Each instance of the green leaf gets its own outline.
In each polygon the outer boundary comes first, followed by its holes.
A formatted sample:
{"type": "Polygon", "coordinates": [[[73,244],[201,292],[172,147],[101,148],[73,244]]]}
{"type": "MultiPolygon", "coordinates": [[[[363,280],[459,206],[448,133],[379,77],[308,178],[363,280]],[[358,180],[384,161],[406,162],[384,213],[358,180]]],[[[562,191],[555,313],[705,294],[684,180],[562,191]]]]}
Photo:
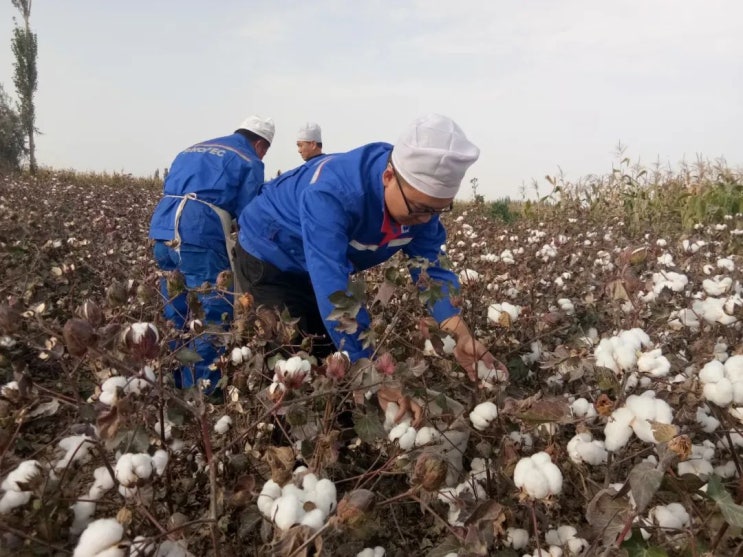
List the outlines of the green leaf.
{"type": "Polygon", "coordinates": [[[187,365],[194,364],[203,360],[203,358],[195,351],[191,349],[186,348],[182,348],[174,354],[175,358],[181,363],[187,365]]]}
{"type": "Polygon", "coordinates": [[[636,505],[636,513],[642,514],[654,496],[661,484],[663,477],[663,472],[658,470],[652,465],[646,462],[641,462],[634,467],[630,472],[629,477],[629,481],[632,495],[636,505]]]}
{"type": "Polygon", "coordinates": [[[366,412],[362,410],[356,410],[353,414],[354,429],[361,440],[367,443],[372,443],[380,439],[385,439],[385,432],[379,417],[375,414],[366,412]]]}
{"type": "Polygon", "coordinates": [[[631,538],[622,543],[621,547],[627,551],[628,557],[668,557],[668,553],[664,549],[657,547],[648,545],[643,538],[639,530],[634,530],[631,538]]]}
{"type": "Polygon", "coordinates": [[[716,475],[712,475],[709,479],[707,486],[707,495],[716,502],[726,521],[732,526],[740,528],[743,527],[743,506],[735,504],[730,494],[722,485],[720,477],[716,475]]]}

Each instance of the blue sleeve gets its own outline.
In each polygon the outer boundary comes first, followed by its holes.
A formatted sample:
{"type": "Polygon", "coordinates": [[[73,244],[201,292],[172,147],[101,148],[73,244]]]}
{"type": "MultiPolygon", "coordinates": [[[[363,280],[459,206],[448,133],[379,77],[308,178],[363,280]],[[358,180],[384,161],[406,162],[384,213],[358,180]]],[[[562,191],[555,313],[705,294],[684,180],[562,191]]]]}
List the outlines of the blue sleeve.
{"type": "Polygon", "coordinates": [[[238,164],[239,180],[239,184],[235,201],[234,211],[231,211],[233,218],[237,218],[245,207],[258,195],[264,182],[264,166],[263,162],[257,159],[248,163],[235,156],[236,162],[233,164],[238,164]]]}
{"type": "MultiPolygon", "coordinates": [[[[460,287],[458,279],[455,273],[440,266],[439,259],[442,254],[441,247],[446,241],[446,232],[438,217],[434,218],[417,230],[414,238],[403,250],[410,258],[421,257],[429,261],[431,265],[427,269],[427,274],[432,280],[441,285],[443,297],[428,305],[428,309],[433,318],[439,323],[449,318],[459,314],[461,310],[452,304],[451,295],[458,293],[460,287]]],[[[414,283],[418,282],[421,270],[417,268],[411,268],[411,276],[414,283]]]]}
{"type": "Polygon", "coordinates": [[[319,310],[329,334],[338,349],[347,351],[352,362],[371,355],[371,350],[363,348],[359,335],[368,329],[370,322],[369,314],[363,304],[356,317],[358,325],[357,331],[353,334],[336,331],[337,321],[327,319],[334,307],[329,298],[336,291],[348,291],[348,284],[353,268],[347,256],[349,240],[349,232],[355,219],[349,208],[355,204],[353,200],[341,198],[342,192],[333,193],[313,186],[304,191],[300,200],[300,216],[306,264],[314,290],[319,310]]]}

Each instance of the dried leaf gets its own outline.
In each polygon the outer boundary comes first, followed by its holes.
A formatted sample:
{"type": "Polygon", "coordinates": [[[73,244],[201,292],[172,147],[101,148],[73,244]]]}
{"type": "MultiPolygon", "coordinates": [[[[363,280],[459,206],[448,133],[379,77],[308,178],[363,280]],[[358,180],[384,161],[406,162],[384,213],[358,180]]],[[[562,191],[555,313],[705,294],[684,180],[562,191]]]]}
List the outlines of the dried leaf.
{"type": "Polygon", "coordinates": [[[288,482],[291,478],[295,460],[294,450],[290,447],[281,447],[269,446],[263,456],[263,460],[268,463],[271,470],[271,474],[273,481],[282,486],[288,482]]]}
{"type": "Polygon", "coordinates": [[[632,520],[634,514],[627,498],[615,498],[616,493],[612,488],[600,490],[587,505],[586,512],[586,518],[596,535],[601,536],[605,545],[610,545],[614,543],[619,535],[624,529],[627,522],[632,520]]]}
{"type": "Polygon", "coordinates": [[[388,304],[395,291],[396,287],[394,283],[385,280],[380,286],[374,299],[372,305],[376,304],[378,301],[385,308],[388,304]]]}
{"type": "Polygon", "coordinates": [[[517,412],[516,417],[524,421],[537,423],[548,422],[562,423],[571,419],[571,413],[568,401],[563,397],[548,397],[535,401],[530,407],[517,412]]]}
{"type": "Polygon", "coordinates": [[[679,432],[678,427],[672,424],[666,424],[650,420],[649,420],[656,443],[665,443],[677,436],[679,432]]]}
{"type": "Polygon", "coordinates": [[[629,483],[631,488],[631,492],[636,505],[636,512],[641,515],[649,504],[660,486],[664,475],[662,471],[657,469],[652,465],[646,462],[641,462],[632,469],[629,474],[629,483]]]}
{"type": "Polygon", "coordinates": [[[315,537],[311,543],[300,551],[297,550],[314,534],[313,529],[308,526],[296,525],[286,531],[271,549],[271,555],[277,557],[306,557],[318,555],[322,555],[322,536],[315,537]]]}
{"type": "Polygon", "coordinates": [[[60,404],[58,399],[55,398],[47,402],[42,403],[37,406],[26,414],[26,418],[40,418],[54,415],[58,411],[60,404]]]}

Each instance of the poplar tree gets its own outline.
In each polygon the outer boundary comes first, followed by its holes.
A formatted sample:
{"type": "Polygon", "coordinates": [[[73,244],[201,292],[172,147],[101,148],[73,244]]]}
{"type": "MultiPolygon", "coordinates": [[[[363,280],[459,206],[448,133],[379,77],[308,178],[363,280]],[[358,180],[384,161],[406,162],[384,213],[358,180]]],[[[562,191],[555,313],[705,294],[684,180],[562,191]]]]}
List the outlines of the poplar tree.
{"type": "Polygon", "coordinates": [[[23,19],[23,26],[15,24],[11,41],[12,50],[15,58],[13,79],[18,99],[18,112],[20,116],[22,127],[28,143],[29,167],[31,173],[35,175],[37,168],[34,135],[36,130],[35,125],[35,112],[34,97],[37,87],[37,35],[30,30],[31,0],[11,0],[14,7],[18,9],[23,19]]]}

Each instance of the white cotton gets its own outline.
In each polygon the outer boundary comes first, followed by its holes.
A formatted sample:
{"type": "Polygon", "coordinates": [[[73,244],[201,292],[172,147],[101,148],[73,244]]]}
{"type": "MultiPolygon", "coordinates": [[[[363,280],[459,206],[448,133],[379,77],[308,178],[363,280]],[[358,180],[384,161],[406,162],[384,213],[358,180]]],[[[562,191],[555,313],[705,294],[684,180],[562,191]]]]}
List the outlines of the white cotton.
{"type": "Polygon", "coordinates": [[[586,432],[575,435],[568,443],[567,448],[569,456],[573,462],[577,464],[584,463],[592,465],[598,465],[606,462],[608,454],[602,441],[593,439],[591,433],[586,432]]]}
{"type": "Polygon", "coordinates": [[[155,471],[158,476],[162,476],[167,466],[169,460],[169,456],[167,451],[159,449],[152,456],[151,460],[155,471]]]}
{"type": "Polygon", "coordinates": [[[597,415],[595,408],[591,402],[584,398],[577,398],[570,406],[571,410],[573,414],[576,418],[584,417],[588,419],[593,418],[597,415]]]}
{"type": "Polygon", "coordinates": [[[677,464],[677,471],[679,475],[687,474],[692,474],[698,476],[708,476],[712,474],[714,470],[712,464],[707,460],[700,458],[691,458],[677,464]]]}
{"type": "Polygon", "coordinates": [[[733,382],[743,380],[743,355],[737,354],[728,358],[724,363],[724,368],[726,376],[733,382]]]}
{"type": "Polygon", "coordinates": [[[241,348],[237,347],[236,347],[234,348],[233,348],[230,354],[230,358],[233,364],[238,365],[242,363],[243,361],[243,354],[241,348]]]}
{"type": "Polygon", "coordinates": [[[514,470],[514,481],[516,486],[524,490],[531,497],[537,499],[541,499],[551,495],[556,495],[561,492],[562,484],[562,474],[558,467],[552,463],[549,455],[544,452],[540,452],[531,456],[520,459],[514,470]]]}
{"type": "Polygon", "coordinates": [[[667,505],[660,505],[652,508],[649,513],[650,518],[661,528],[675,529],[680,530],[688,526],[690,522],[690,518],[688,513],[680,503],[671,503],[667,505]]]}
{"type": "Polygon", "coordinates": [[[356,557],[384,557],[385,553],[385,549],[381,546],[377,546],[373,548],[364,548],[363,550],[356,554],[356,557]]]}
{"type": "Polygon", "coordinates": [[[307,496],[307,500],[315,503],[316,507],[322,510],[325,517],[326,517],[335,509],[337,502],[337,491],[334,483],[330,479],[323,478],[318,481],[316,486],[314,492],[307,496]]]}
{"type": "Polygon", "coordinates": [[[76,501],[71,507],[73,514],[73,522],[70,528],[70,532],[74,535],[78,535],[87,527],[95,513],[96,507],[96,503],[93,501],[76,501]]]}
{"type": "Polygon", "coordinates": [[[273,480],[269,479],[264,485],[257,499],[257,505],[261,513],[268,518],[270,518],[270,512],[274,501],[280,497],[282,493],[282,488],[273,480]]]}
{"type": "Polygon", "coordinates": [[[159,420],[155,423],[154,428],[154,433],[159,437],[164,432],[164,440],[169,441],[172,437],[172,429],[174,424],[167,419],[167,416],[165,420],[164,429],[161,425],[161,423],[159,420]]]}
{"type": "Polygon", "coordinates": [[[476,283],[480,280],[481,276],[478,272],[471,269],[465,269],[459,273],[459,281],[464,285],[472,284],[476,283]]]}
{"type": "Polygon", "coordinates": [[[630,424],[634,419],[634,415],[631,410],[625,407],[621,407],[613,411],[605,427],[604,433],[605,439],[605,448],[609,451],[613,452],[625,446],[632,435],[633,430],[630,424]]]}
{"type": "Polygon", "coordinates": [[[565,298],[561,298],[556,301],[560,309],[565,312],[566,315],[572,315],[575,313],[575,309],[574,305],[570,299],[565,298]]]}
{"type": "Polygon", "coordinates": [[[722,377],[720,380],[714,383],[705,383],[703,387],[703,396],[709,401],[719,406],[723,407],[729,405],[733,400],[734,394],[733,385],[727,377],[722,377]]]}
{"type": "Polygon", "coordinates": [[[666,288],[674,292],[682,292],[688,283],[688,278],[686,275],[674,272],[667,271],[659,273],[654,273],[652,279],[654,284],[653,291],[655,294],[659,294],[666,288]]]}
{"type": "Polygon", "coordinates": [[[302,486],[304,490],[308,491],[312,491],[316,489],[317,484],[319,480],[314,473],[306,473],[302,478],[302,486]]]}
{"type": "Polygon", "coordinates": [[[301,488],[297,485],[293,483],[288,483],[283,486],[282,491],[282,496],[288,495],[292,495],[296,497],[301,503],[305,502],[307,497],[307,493],[301,488]]]}
{"type": "Polygon", "coordinates": [[[469,417],[474,427],[479,431],[485,430],[498,415],[498,408],[493,402],[488,401],[479,404],[470,412],[469,417]]]}
{"type": "Polygon", "coordinates": [[[637,361],[638,370],[643,373],[647,373],[653,377],[665,377],[670,371],[670,363],[666,357],[662,355],[662,349],[655,349],[641,354],[637,361]]]}
{"type": "Polygon", "coordinates": [[[222,435],[226,433],[230,428],[233,422],[231,417],[227,415],[223,415],[215,424],[214,427],[214,431],[218,434],[222,435]]]}
{"type": "Polygon", "coordinates": [[[634,414],[635,418],[630,424],[637,437],[645,442],[652,443],[656,442],[650,421],[654,421],[664,424],[671,424],[673,417],[673,413],[671,408],[665,401],[655,398],[655,393],[652,391],[646,391],[641,395],[631,395],[626,402],[626,407],[634,414]]]}
{"type": "Polygon", "coordinates": [[[62,449],[66,451],[65,455],[53,466],[57,470],[61,470],[67,468],[72,462],[85,463],[90,459],[90,449],[92,445],[93,438],[86,435],[74,435],[63,438],[58,442],[58,446],[62,449]]]}
{"type": "Polygon", "coordinates": [[[398,424],[393,427],[390,431],[387,438],[391,441],[397,440],[405,434],[410,427],[411,429],[410,420],[404,419],[398,424]]]}
{"type": "Polygon", "coordinates": [[[523,549],[527,546],[529,538],[529,534],[527,530],[513,527],[508,527],[506,531],[506,537],[504,543],[507,547],[511,547],[515,550],[523,549]]]}
{"type": "Polygon", "coordinates": [[[732,260],[728,258],[720,258],[717,262],[717,267],[725,270],[731,272],[735,270],[735,266],[732,260]]]}
{"type": "Polygon", "coordinates": [[[398,440],[399,445],[401,449],[406,451],[411,449],[415,447],[415,443],[417,436],[417,431],[414,427],[409,427],[408,429],[398,440]]]}
{"type": "Polygon", "coordinates": [[[27,484],[40,474],[42,470],[40,463],[35,460],[27,460],[22,462],[13,470],[9,473],[3,481],[1,486],[3,490],[20,492],[24,491],[22,484],[27,484]]]}
{"type": "Polygon", "coordinates": [[[501,324],[502,315],[505,314],[510,323],[516,321],[522,311],[522,307],[517,305],[513,305],[507,302],[491,304],[488,308],[487,316],[489,321],[497,325],[501,324]]]}
{"type": "Polygon", "coordinates": [[[725,368],[722,362],[716,359],[705,364],[699,373],[699,379],[704,383],[716,383],[722,379],[725,375],[725,368]]]}
{"type": "Polygon", "coordinates": [[[122,540],[124,532],[123,526],[114,518],[108,518],[106,519],[99,519],[91,522],[83,532],[73,553],[73,557],[98,557],[105,552],[106,557],[120,556],[123,557],[127,553],[125,548],[118,549],[117,546],[122,540]]]}
{"type": "Polygon", "coordinates": [[[415,440],[415,446],[419,447],[441,439],[441,434],[435,427],[425,426],[420,428],[417,432],[415,440]]]}
{"type": "Polygon", "coordinates": [[[192,553],[188,552],[185,540],[182,539],[177,541],[171,540],[166,540],[160,544],[154,557],[193,557],[192,553]]]}
{"type": "Polygon", "coordinates": [[[423,355],[428,356],[436,356],[437,354],[432,342],[430,339],[425,339],[424,343],[423,354],[423,355]]]}
{"type": "Polygon", "coordinates": [[[10,490],[5,492],[0,500],[0,514],[4,514],[9,512],[15,508],[25,505],[29,502],[32,494],[30,491],[18,491],[10,490]]]}
{"type": "Polygon", "coordinates": [[[658,264],[664,266],[668,267],[672,267],[675,265],[674,262],[673,257],[670,253],[666,252],[661,255],[662,256],[657,257],[658,264]]]}
{"type": "Polygon", "coordinates": [[[706,433],[711,433],[715,431],[720,424],[719,420],[714,417],[709,415],[709,409],[705,404],[705,406],[697,408],[696,413],[696,421],[702,426],[702,430],[706,433]]]}
{"type": "Polygon", "coordinates": [[[545,536],[545,542],[550,545],[561,546],[565,545],[569,539],[576,537],[577,531],[573,526],[563,525],[555,529],[548,530],[545,536]]]}
{"type": "Polygon", "coordinates": [[[312,528],[315,531],[319,530],[324,525],[326,517],[321,509],[316,508],[306,513],[299,524],[312,528]]]}
{"type": "Polygon", "coordinates": [[[726,310],[727,299],[709,297],[703,300],[695,300],[692,305],[692,311],[701,317],[710,324],[719,323],[723,325],[730,325],[739,321],[736,317],[726,310]]]}
{"type": "Polygon", "coordinates": [[[716,276],[710,279],[705,279],[702,284],[704,291],[710,296],[719,296],[729,291],[732,285],[732,279],[729,277],[716,276]]]}
{"type": "Polygon", "coordinates": [[[280,497],[273,502],[270,511],[270,517],[274,522],[278,528],[285,531],[295,524],[301,521],[304,515],[301,502],[294,494],[287,494],[280,497]]]}
{"type": "Polygon", "coordinates": [[[496,382],[503,382],[507,380],[508,376],[506,372],[496,367],[489,367],[484,361],[480,360],[477,364],[477,368],[478,378],[486,384],[490,384],[491,385],[496,382]]]}
{"type": "Polygon", "coordinates": [[[443,345],[442,349],[445,354],[453,354],[456,347],[456,340],[452,336],[448,335],[443,338],[443,345]]]}
{"type": "Polygon", "coordinates": [[[127,453],[120,456],[114,468],[116,478],[124,488],[131,488],[136,486],[140,479],[148,479],[153,471],[152,457],[145,453],[127,453]]]}
{"type": "Polygon", "coordinates": [[[733,478],[737,476],[737,469],[734,461],[730,460],[725,463],[721,465],[714,467],[714,473],[722,478],[726,479],[733,478]]]}

